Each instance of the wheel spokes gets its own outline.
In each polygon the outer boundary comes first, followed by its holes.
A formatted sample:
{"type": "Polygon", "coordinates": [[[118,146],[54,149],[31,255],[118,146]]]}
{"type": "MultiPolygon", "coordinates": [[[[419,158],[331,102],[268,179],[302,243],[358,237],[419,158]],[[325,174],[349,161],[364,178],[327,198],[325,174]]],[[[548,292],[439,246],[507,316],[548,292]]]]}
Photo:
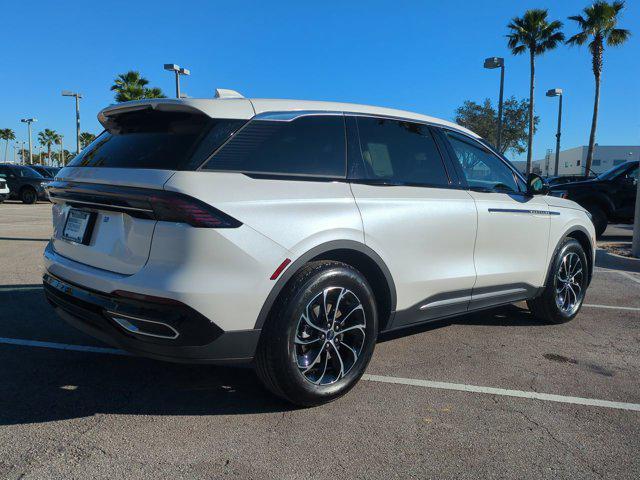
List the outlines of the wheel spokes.
{"type": "Polygon", "coordinates": [[[302,375],[309,381],[317,385],[327,385],[335,382],[347,375],[357,362],[366,339],[366,319],[364,309],[357,296],[351,291],[342,287],[328,287],[318,294],[307,304],[305,312],[300,315],[293,342],[296,353],[298,367],[302,375]]]}

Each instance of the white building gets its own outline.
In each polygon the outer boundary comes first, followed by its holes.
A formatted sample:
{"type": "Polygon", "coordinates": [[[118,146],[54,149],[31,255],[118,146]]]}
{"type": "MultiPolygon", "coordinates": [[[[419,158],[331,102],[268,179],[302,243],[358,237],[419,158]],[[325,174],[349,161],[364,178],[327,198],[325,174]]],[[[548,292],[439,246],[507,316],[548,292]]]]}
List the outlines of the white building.
{"type": "MultiPolygon", "coordinates": [[[[593,173],[598,174],[625,162],[633,160],[640,160],[640,146],[607,146],[595,144],[593,160],[591,169],[593,173]]],[[[588,146],[577,147],[560,151],[559,162],[558,175],[577,175],[584,174],[584,170],[587,156],[588,146]]],[[[533,163],[533,172],[545,176],[553,176],[555,165],[555,150],[548,149],[544,159],[536,160],[533,163]]],[[[513,162],[519,170],[524,170],[526,162],[513,162]]]]}

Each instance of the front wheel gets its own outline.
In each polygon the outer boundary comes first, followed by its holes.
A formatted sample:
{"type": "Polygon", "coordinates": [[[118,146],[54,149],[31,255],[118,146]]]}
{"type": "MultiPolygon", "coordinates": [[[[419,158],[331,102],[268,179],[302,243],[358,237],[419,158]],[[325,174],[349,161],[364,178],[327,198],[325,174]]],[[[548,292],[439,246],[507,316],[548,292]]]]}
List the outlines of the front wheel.
{"type": "Polygon", "coordinates": [[[305,266],[289,281],[264,327],[256,356],[256,371],[263,384],[274,394],[299,406],[312,406],[329,402],[347,393],[358,381],[367,367],[375,346],[378,326],[377,311],[373,293],[366,279],[358,270],[344,263],[332,261],[316,261],[305,266]]]}
{"type": "Polygon", "coordinates": [[[23,203],[28,204],[33,204],[37,202],[37,192],[32,188],[27,187],[23,189],[20,194],[20,198],[23,203]]]}
{"type": "Polygon", "coordinates": [[[580,243],[572,238],[565,238],[559,247],[548,276],[545,288],[541,296],[527,302],[530,309],[537,318],[550,323],[563,323],[572,320],[578,313],[582,305],[588,284],[588,265],[586,255],[580,243]]]}

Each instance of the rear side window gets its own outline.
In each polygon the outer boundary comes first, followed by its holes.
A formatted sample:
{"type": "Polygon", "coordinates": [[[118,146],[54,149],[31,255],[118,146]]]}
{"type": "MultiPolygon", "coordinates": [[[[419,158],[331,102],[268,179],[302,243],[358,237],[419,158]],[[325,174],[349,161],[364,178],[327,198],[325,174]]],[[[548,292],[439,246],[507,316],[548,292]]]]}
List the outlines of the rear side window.
{"type": "Polygon", "coordinates": [[[104,132],[68,165],[79,167],[147,168],[152,169],[183,170],[191,170],[196,168],[237,130],[247,121],[240,120],[213,119],[205,115],[182,112],[163,112],[150,109],[125,113],[117,116],[110,122],[108,130],[104,132]]]}
{"type": "Polygon", "coordinates": [[[375,181],[426,186],[449,186],[449,180],[441,157],[428,126],[421,124],[396,120],[380,118],[358,117],[357,120],[362,154],[366,179],[375,181]]]}
{"type": "Polygon", "coordinates": [[[321,115],[319,116],[304,116],[291,121],[253,120],[242,129],[214,155],[204,167],[206,169],[262,174],[339,178],[346,178],[345,132],[344,117],[340,115],[321,115]]]}

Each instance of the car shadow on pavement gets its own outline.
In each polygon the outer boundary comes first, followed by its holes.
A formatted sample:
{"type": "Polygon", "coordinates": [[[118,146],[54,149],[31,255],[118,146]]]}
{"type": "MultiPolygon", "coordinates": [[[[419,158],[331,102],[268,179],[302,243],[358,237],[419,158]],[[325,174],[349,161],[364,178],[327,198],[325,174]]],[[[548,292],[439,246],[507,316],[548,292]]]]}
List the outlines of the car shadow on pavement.
{"type": "MultiPolygon", "coordinates": [[[[252,369],[167,363],[132,356],[6,344],[0,338],[0,425],[27,424],[86,417],[98,414],[165,415],[235,415],[289,411],[297,408],[271,395],[262,387],[252,369]]],[[[97,346],[103,345],[70,327],[57,317],[36,285],[13,285],[24,290],[0,291],[0,337],[63,344],[97,346]]],[[[510,305],[381,335],[381,342],[455,324],[510,326],[525,326],[544,325],[523,308],[510,305]]]]}
{"type": "Polygon", "coordinates": [[[104,345],[66,325],[53,311],[44,298],[42,291],[25,289],[38,285],[12,285],[25,291],[0,291],[0,401],[0,425],[37,423],[85,417],[100,414],[171,415],[226,415],[289,411],[296,408],[265,391],[251,368],[229,368],[206,365],[175,364],[130,356],[7,344],[3,339],[31,340],[61,344],[100,346],[104,345]]]}

